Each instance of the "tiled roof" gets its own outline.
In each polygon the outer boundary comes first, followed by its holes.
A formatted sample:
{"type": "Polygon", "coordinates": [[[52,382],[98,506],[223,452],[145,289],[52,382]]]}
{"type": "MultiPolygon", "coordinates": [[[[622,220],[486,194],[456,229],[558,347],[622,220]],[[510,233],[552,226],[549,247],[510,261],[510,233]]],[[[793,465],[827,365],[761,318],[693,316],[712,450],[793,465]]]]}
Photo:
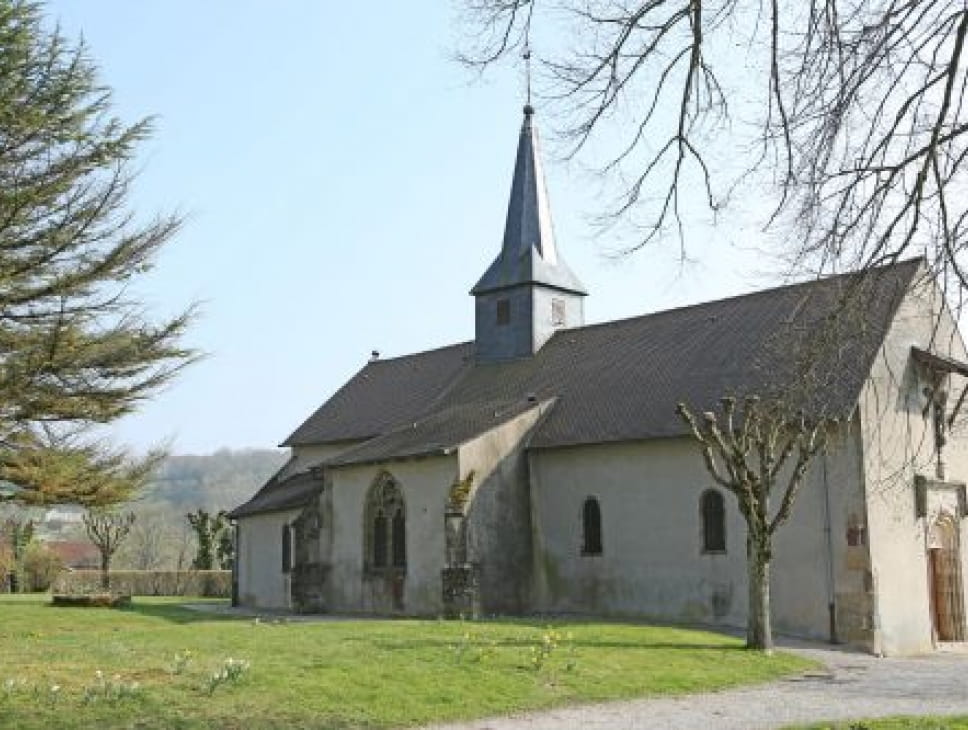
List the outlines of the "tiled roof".
{"type": "Polygon", "coordinates": [[[458,376],[473,363],[473,343],[468,342],[403,357],[371,361],[354,376],[288,437],[282,445],[287,446],[355,440],[381,435],[403,423],[411,422],[429,408],[458,376]]]}
{"type": "Polygon", "coordinates": [[[43,543],[45,547],[55,554],[67,568],[97,567],[100,562],[100,554],[97,548],[91,543],[87,541],[50,540],[43,543]]]}
{"type": "MultiPolygon", "coordinates": [[[[802,331],[824,326],[846,291],[859,282],[855,275],[843,275],[623,320],[559,331],[532,357],[498,363],[474,364],[470,342],[367,365],[304,423],[285,444],[323,443],[384,434],[436,413],[493,402],[525,402],[528,396],[558,401],[532,440],[532,448],[675,436],[684,432],[674,407],[681,400],[697,408],[710,408],[725,394],[760,393],[795,376],[787,359],[790,339],[802,331]]],[[[854,322],[827,367],[838,371],[823,404],[834,411],[851,409],[896,308],[917,270],[919,259],[874,272],[863,281],[864,314],[862,322],[854,322]]]]}
{"type": "Polygon", "coordinates": [[[304,506],[319,490],[322,486],[322,481],[314,476],[311,472],[300,472],[285,478],[279,478],[278,474],[270,479],[256,494],[252,499],[230,512],[228,516],[233,519],[263,513],[292,509],[304,506]]]}
{"type": "Polygon", "coordinates": [[[437,453],[444,453],[489,430],[505,423],[539,404],[524,399],[513,401],[496,401],[465,403],[448,406],[432,412],[411,423],[406,424],[382,436],[373,439],[339,454],[324,463],[334,466],[382,461],[391,458],[404,458],[437,453]]]}
{"type": "MultiPolygon", "coordinates": [[[[912,260],[861,275],[831,277],[629,319],[559,331],[532,357],[499,363],[475,364],[471,342],[394,359],[370,362],[287,439],[286,446],[367,438],[373,439],[339,456],[332,464],[387,459],[427,453],[460,443],[495,424],[495,410],[516,414],[538,401],[554,400],[554,405],[531,434],[530,449],[670,437],[685,433],[675,405],[682,400],[695,409],[715,408],[723,395],[763,394],[801,380],[800,366],[790,355],[803,335],[825,329],[837,345],[826,349],[815,370],[832,375],[823,387],[823,409],[846,415],[853,407],[899,303],[918,271],[920,260],[912,260]],[[847,294],[864,304],[860,314],[841,329],[829,319],[847,294]]],[[[261,511],[249,503],[246,512],[261,511]]]]}

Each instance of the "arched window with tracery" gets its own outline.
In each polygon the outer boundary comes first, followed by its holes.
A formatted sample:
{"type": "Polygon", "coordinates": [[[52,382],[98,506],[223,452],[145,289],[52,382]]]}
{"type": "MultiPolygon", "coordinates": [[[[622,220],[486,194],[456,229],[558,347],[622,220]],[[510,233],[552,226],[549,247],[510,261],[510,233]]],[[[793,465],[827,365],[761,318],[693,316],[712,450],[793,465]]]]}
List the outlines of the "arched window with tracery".
{"type": "Polygon", "coordinates": [[[393,567],[402,568],[406,566],[406,531],[405,518],[402,505],[395,510],[391,528],[392,544],[393,567]]]}
{"type": "Polygon", "coordinates": [[[702,493],[700,500],[700,508],[702,527],[703,552],[712,553],[726,552],[725,507],[725,500],[720,492],[710,489],[702,493]]]}
{"type": "Polygon", "coordinates": [[[382,568],[386,567],[388,562],[387,557],[388,552],[387,537],[387,521],[382,509],[378,509],[373,519],[373,525],[372,566],[376,568],[382,568]]]}
{"type": "Polygon", "coordinates": [[[598,499],[589,496],[584,503],[582,513],[583,534],[582,549],[582,555],[600,555],[602,551],[602,534],[601,511],[598,499]]]}
{"type": "Polygon", "coordinates": [[[406,513],[402,490],[397,482],[388,474],[384,473],[379,476],[370,489],[365,506],[365,534],[364,557],[366,567],[371,570],[406,569],[406,513]]]}

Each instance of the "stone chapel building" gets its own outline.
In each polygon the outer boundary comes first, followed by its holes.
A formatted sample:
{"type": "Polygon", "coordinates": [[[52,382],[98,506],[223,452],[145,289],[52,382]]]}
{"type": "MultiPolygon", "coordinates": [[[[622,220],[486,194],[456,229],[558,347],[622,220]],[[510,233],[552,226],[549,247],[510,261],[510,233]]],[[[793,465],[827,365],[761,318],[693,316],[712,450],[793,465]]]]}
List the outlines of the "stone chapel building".
{"type": "Polygon", "coordinates": [[[712,408],[727,394],[754,394],[778,378],[797,379],[785,357],[787,338],[825,325],[847,289],[863,287],[864,314],[850,332],[842,332],[824,367],[837,376],[823,392],[824,403],[847,417],[811,467],[790,521],[776,535],[772,582],[774,626],[780,632],[855,644],[877,653],[916,653],[965,636],[964,556],[968,438],[958,423],[968,382],[965,346],[952,317],[919,260],[891,264],[864,275],[844,275],[602,324],[584,324],[585,289],[556,246],[532,109],[525,107],[501,252],[471,291],[476,311],[475,339],[426,352],[369,362],[286,439],[292,458],[254,496],[230,514],[238,526],[235,598],[243,606],[317,612],[425,615],[550,613],[645,617],[742,627],[746,614],[745,525],[732,498],[714,484],[675,410],[680,400],[698,410],[712,408]]]}

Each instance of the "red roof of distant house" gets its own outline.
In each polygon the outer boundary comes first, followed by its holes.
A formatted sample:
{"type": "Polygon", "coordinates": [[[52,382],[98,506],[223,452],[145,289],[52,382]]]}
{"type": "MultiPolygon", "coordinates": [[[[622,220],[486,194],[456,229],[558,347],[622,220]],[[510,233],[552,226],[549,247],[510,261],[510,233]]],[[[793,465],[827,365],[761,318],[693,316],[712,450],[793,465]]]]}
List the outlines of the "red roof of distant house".
{"type": "Polygon", "coordinates": [[[92,544],[83,540],[77,541],[68,541],[48,541],[43,544],[59,557],[65,566],[71,568],[85,568],[98,567],[100,558],[97,548],[92,544]]]}

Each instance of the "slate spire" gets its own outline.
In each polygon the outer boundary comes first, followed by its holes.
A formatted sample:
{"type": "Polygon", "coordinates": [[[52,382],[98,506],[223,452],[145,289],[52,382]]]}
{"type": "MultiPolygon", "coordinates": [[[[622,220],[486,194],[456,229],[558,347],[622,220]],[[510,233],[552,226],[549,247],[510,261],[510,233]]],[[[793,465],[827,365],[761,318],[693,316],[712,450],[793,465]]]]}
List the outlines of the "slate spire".
{"type": "Polygon", "coordinates": [[[530,104],[524,107],[524,117],[520,133],[511,191],[501,252],[471,291],[475,295],[526,284],[537,284],[581,295],[588,293],[557,252],[548,196],[542,167],[537,129],[533,122],[534,111],[530,104]]]}

